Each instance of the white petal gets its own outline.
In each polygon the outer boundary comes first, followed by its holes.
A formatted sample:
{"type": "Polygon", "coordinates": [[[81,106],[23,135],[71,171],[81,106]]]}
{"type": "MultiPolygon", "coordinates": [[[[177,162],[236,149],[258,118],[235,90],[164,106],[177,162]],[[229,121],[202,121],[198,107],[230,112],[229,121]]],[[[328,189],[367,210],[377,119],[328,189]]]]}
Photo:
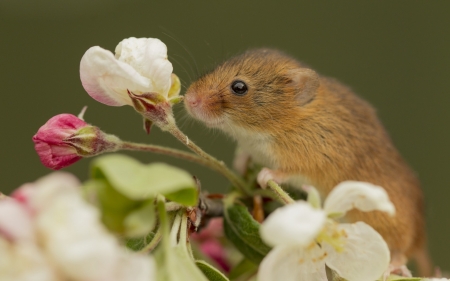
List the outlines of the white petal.
{"type": "Polygon", "coordinates": [[[26,240],[30,241],[34,239],[34,232],[30,215],[24,206],[19,203],[15,200],[9,198],[0,201],[0,235],[8,239],[15,240],[26,240]]]}
{"type": "Polygon", "coordinates": [[[25,242],[18,242],[10,243],[0,237],[0,280],[29,281],[55,281],[60,280],[56,272],[51,266],[44,253],[40,250],[36,244],[25,242]]]}
{"type": "Polygon", "coordinates": [[[276,280],[289,281],[325,281],[327,280],[324,260],[325,254],[315,243],[311,248],[305,249],[303,247],[283,246],[277,246],[264,258],[259,267],[257,278],[258,281],[272,281],[276,280]]]}
{"type": "Polygon", "coordinates": [[[158,39],[152,38],[136,38],[132,37],[132,38],[125,39],[119,43],[115,50],[117,59],[130,65],[143,76],[149,78],[152,82],[153,88],[154,91],[164,95],[167,95],[171,85],[171,74],[173,70],[172,64],[167,60],[167,48],[165,44],[158,39]]]}
{"type": "Polygon", "coordinates": [[[298,201],[298,202],[281,207],[275,210],[262,224],[260,230],[261,237],[267,244],[272,246],[283,245],[297,245],[305,247],[310,245],[314,240],[322,228],[326,220],[326,215],[323,211],[315,209],[309,204],[303,201],[298,201]]]}
{"type": "Polygon", "coordinates": [[[78,194],[79,190],[80,183],[78,179],[73,175],[69,173],[65,172],[54,172],[50,174],[39,179],[35,182],[30,184],[26,184],[17,191],[23,193],[25,197],[28,197],[27,201],[30,207],[34,210],[39,212],[41,210],[46,208],[52,204],[55,198],[63,194],[78,194]]]}
{"type": "Polygon", "coordinates": [[[370,183],[354,181],[346,181],[337,185],[330,193],[324,203],[324,209],[328,214],[337,213],[341,213],[345,214],[348,211],[355,208],[365,211],[370,211],[377,210],[386,212],[392,215],[395,215],[395,208],[389,199],[387,192],[382,187],[371,184],[370,183]]]}
{"type": "Polygon", "coordinates": [[[121,259],[119,262],[119,266],[115,272],[114,276],[108,281],[127,281],[131,280],[136,281],[151,281],[156,280],[155,272],[156,268],[155,262],[151,256],[147,255],[143,255],[135,253],[126,252],[124,251],[121,259]]]}
{"type": "Polygon", "coordinates": [[[100,280],[115,270],[120,257],[119,246],[114,237],[108,233],[105,228],[101,225],[99,212],[95,208],[84,201],[80,193],[66,190],[66,193],[60,193],[54,196],[52,204],[41,210],[37,217],[36,224],[39,233],[44,241],[44,246],[49,256],[62,272],[72,280],[100,280]]]}
{"type": "Polygon", "coordinates": [[[347,235],[343,252],[336,252],[333,247],[324,242],[321,247],[329,254],[326,260],[326,264],[335,271],[342,277],[349,281],[369,281],[378,280],[383,274],[388,267],[390,260],[390,253],[387,245],[379,233],[378,233],[371,227],[363,222],[358,222],[353,224],[340,224],[339,228],[344,229],[347,235]]]}
{"type": "Polygon", "coordinates": [[[83,86],[89,95],[96,100],[107,105],[114,106],[131,105],[132,103],[127,93],[127,89],[133,92],[148,92],[153,90],[150,80],[140,74],[131,66],[121,61],[117,60],[111,52],[97,46],[89,48],[81,59],[80,66],[80,78],[83,86]]]}

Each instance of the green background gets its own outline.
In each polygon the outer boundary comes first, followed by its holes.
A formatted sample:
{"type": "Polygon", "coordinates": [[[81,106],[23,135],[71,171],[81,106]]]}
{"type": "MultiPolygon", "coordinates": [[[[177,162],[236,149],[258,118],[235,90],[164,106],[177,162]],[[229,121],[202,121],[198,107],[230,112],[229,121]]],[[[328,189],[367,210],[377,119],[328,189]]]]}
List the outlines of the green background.
{"type": "MultiPolygon", "coordinates": [[[[338,78],[374,105],[398,148],[420,177],[426,198],[430,248],[435,263],[445,269],[450,270],[450,186],[449,171],[450,69],[450,1],[198,1],[109,1],[105,0],[51,1],[0,0],[0,40],[1,134],[0,190],[7,193],[22,183],[35,179],[51,171],[41,165],[34,151],[31,136],[51,117],[60,113],[78,113],[84,105],[89,105],[85,120],[125,139],[182,148],[172,137],[155,128],[148,137],[142,129],[141,118],[129,107],[114,108],[97,103],[85,93],[79,80],[79,60],[89,47],[96,45],[113,50],[119,41],[128,37],[157,37],[167,44],[170,58],[185,87],[193,79],[227,57],[252,47],[268,46],[282,49],[310,65],[322,74],[338,78]]],[[[206,129],[188,118],[180,105],[175,115],[182,129],[205,150],[230,164],[234,145],[231,139],[213,130],[206,129]]],[[[155,155],[132,153],[144,162],[164,161],[183,166],[201,179],[205,189],[211,190],[224,189],[227,184],[223,178],[199,166],[155,155]]],[[[66,169],[83,179],[87,178],[89,159],[85,159],[66,169]]]]}

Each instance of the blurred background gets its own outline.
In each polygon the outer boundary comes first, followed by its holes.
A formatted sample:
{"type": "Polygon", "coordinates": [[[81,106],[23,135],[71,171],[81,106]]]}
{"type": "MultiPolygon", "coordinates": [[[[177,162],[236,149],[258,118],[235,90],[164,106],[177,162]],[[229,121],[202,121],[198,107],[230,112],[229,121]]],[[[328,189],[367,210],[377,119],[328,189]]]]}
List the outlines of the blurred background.
{"type": "MultiPolygon", "coordinates": [[[[450,1],[265,1],[138,1],[82,0],[72,1],[43,0],[37,1],[13,0],[0,0],[0,80],[1,92],[0,129],[1,133],[0,191],[7,193],[25,182],[31,181],[51,171],[42,166],[34,150],[31,138],[48,119],[59,113],[78,114],[84,105],[89,106],[84,120],[124,139],[183,148],[170,136],[154,128],[149,136],[144,133],[140,116],[130,107],[109,107],[96,102],[85,93],[79,79],[79,60],[89,47],[97,45],[113,51],[118,42],[127,37],[157,37],[167,44],[169,57],[184,86],[219,62],[248,48],[265,46],[279,48],[303,61],[322,74],[337,78],[374,105],[398,148],[420,177],[426,198],[430,250],[436,264],[445,270],[450,270],[450,169],[450,133],[449,128],[450,106],[450,1]]],[[[208,152],[230,164],[234,147],[232,140],[216,131],[206,129],[188,118],[182,106],[178,106],[176,112],[177,121],[189,137],[208,152]]],[[[210,190],[224,190],[228,183],[220,176],[200,166],[152,154],[130,153],[144,162],[163,161],[184,167],[201,179],[204,188],[210,190]]],[[[85,159],[66,169],[83,179],[87,178],[90,159],[85,159]]]]}

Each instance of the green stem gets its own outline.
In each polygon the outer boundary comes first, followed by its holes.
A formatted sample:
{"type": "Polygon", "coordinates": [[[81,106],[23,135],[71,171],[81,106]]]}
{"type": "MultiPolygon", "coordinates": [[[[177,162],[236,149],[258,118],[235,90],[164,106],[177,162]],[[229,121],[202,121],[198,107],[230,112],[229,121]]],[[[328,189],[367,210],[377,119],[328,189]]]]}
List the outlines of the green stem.
{"type": "Polygon", "coordinates": [[[149,244],[148,244],[143,248],[138,252],[149,254],[148,253],[152,252],[157,245],[158,245],[161,240],[162,236],[162,232],[160,227],[155,234],[152,240],[151,240],[149,244]]]}
{"type": "Polygon", "coordinates": [[[181,218],[181,217],[180,213],[178,213],[175,218],[172,225],[172,228],[170,232],[170,236],[171,246],[173,247],[177,245],[178,243],[178,234],[180,230],[181,218]]]}
{"type": "Polygon", "coordinates": [[[162,245],[164,249],[166,252],[170,250],[169,232],[169,229],[167,215],[165,208],[165,199],[162,195],[158,195],[157,198],[157,206],[159,217],[160,222],[159,227],[160,232],[161,230],[162,237],[165,239],[162,239],[162,245]]]}
{"type": "Polygon", "coordinates": [[[269,180],[267,184],[267,185],[275,194],[279,200],[281,202],[285,204],[291,204],[296,202],[273,180],[269,180]]]}
{"type": "Polygon", "coordinates": [[[205,159],[195,154],[176,149],[160,146],[148,144],[144,144],[122,141],[120,149],[124,150],[139,151],[143,151],[167,155],[186,160],[203,165],[213,169],[215,168],[205,159]]]}
{"type": "Polygon", "coordinates": [[[194,143],[179,129],[175,123],[172,123],[163,128],[169,132],[176,138],[194,152],[201,157],[206,160],[209,164],[213,166],[215,170],[219,172],[223,175],[237,188],[242,192],[248,195],[251,195],[251,192],[244,181],[226,166],[223,162],[218,160],[209,154],[204,151],[198,146],[194,143]]]}

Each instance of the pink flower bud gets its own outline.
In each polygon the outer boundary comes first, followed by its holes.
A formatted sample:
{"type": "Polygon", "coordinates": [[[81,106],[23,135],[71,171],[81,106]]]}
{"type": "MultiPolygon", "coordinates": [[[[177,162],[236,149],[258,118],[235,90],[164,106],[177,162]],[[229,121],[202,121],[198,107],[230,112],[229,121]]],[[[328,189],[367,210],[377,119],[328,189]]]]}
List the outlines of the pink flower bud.
{"type": "Polygon", "coordinates": [[[120,145],[120,141],[117,137],[103,133],[99,128],[88,124],[76,116],[69,114],[61,114],[53,117],[44,124],[32,138],[35,144],[35,149],[39,156],[42,163],[47,167],[56,170],[69,166],[82,158],[96,155],[105,152],[116,151],[120,145]]]}

